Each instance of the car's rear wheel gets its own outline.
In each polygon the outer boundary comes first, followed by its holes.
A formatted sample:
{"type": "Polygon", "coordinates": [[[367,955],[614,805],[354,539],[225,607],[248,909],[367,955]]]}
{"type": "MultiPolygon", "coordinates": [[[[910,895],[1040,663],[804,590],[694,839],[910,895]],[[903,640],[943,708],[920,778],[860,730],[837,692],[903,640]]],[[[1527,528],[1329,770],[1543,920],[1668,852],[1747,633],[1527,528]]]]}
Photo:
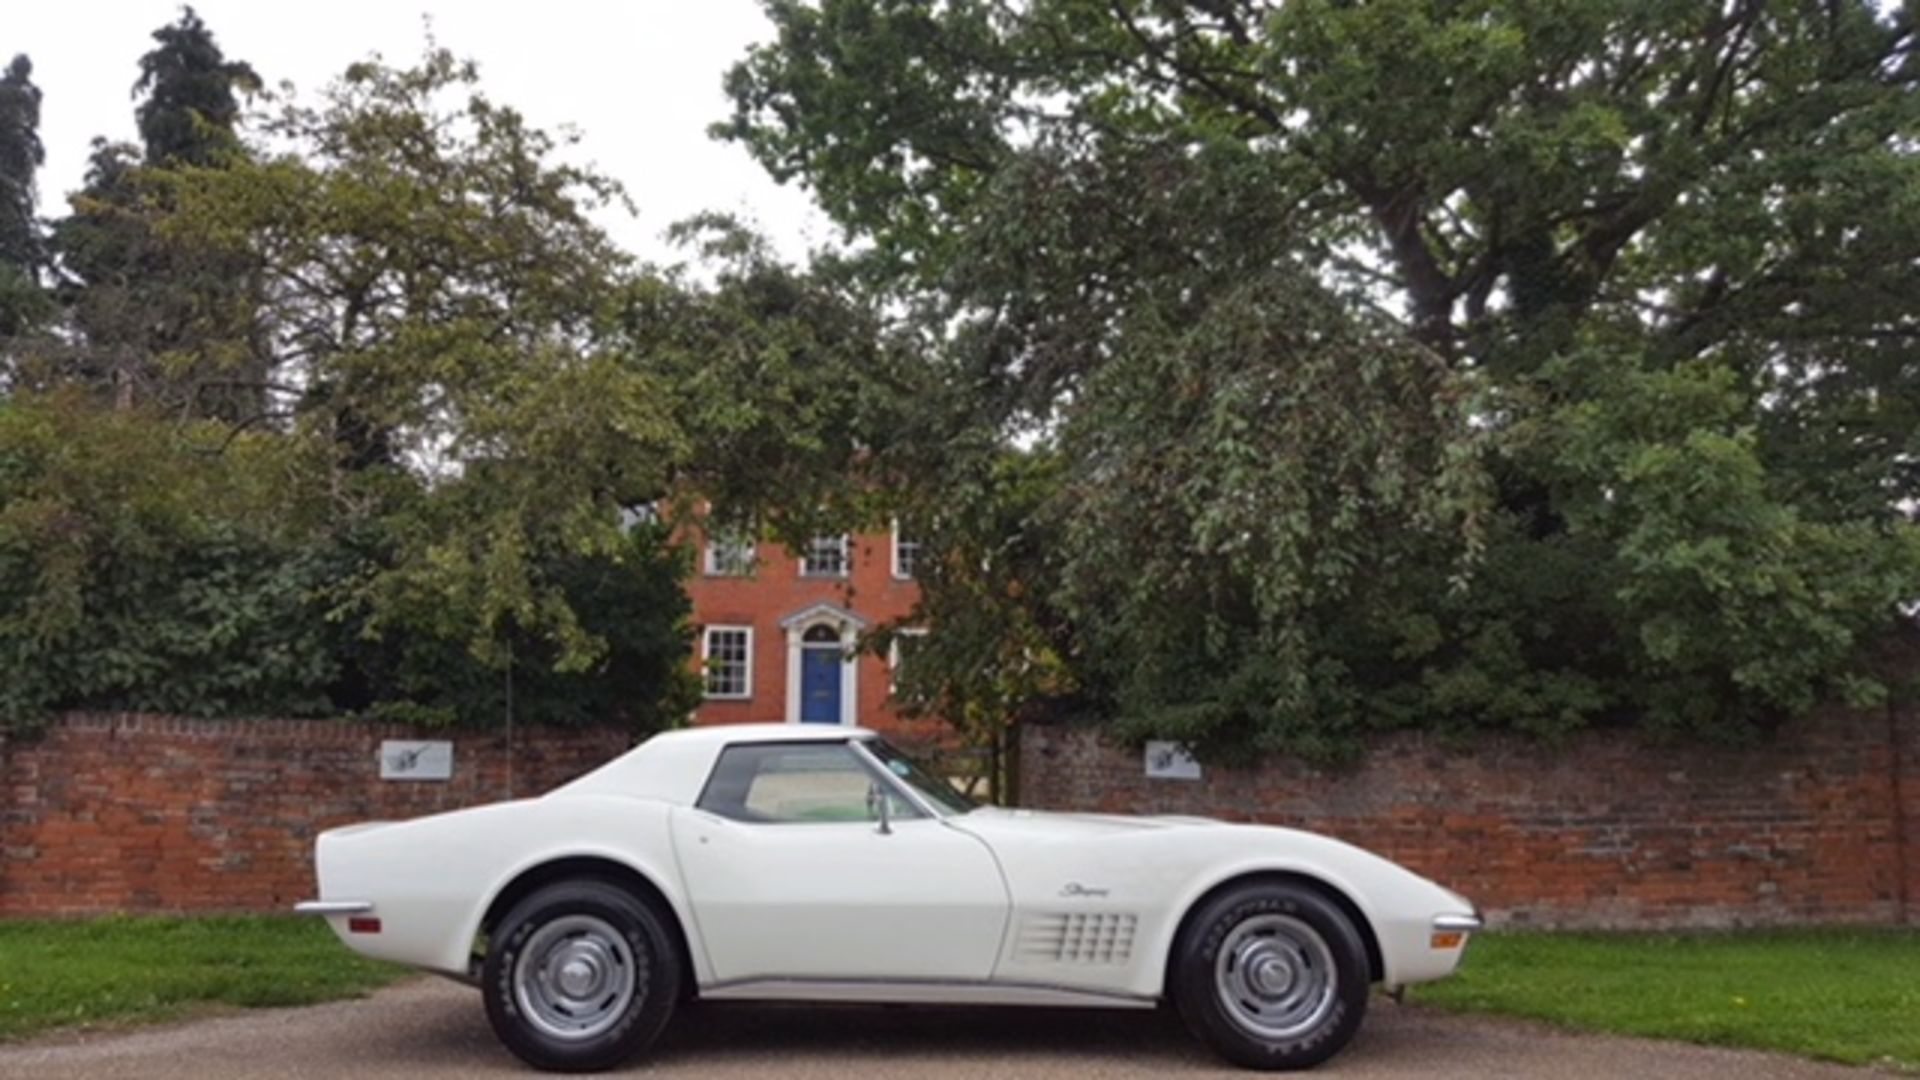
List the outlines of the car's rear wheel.
{"type": "Polygon", "coordinates": [[[531,894],[513,907],[492,933],[483,969],[483,987],[488,1018],[501,1041],[520,1058],[537,1068],[559,1071],[594,1071],[613,1067],[646,1049],[656,1040],[673,1013],[680,991],[681,960],[676,942],[659,913],[622,887],[603,881],[581,880],[556,883],[531,894]]]}
{"type": "Polygon", "coordinates": [[[1195,913],[1177,943],[1170,976],[1172,998],[1190,1029],[1227,1059],[1242,1066],[1261,1069],[1301,1069],[1322,1063],[1346,1045],[1360,1025],[1366,1011],[1370,979],[1365,947],[1351,919],[1323,893],[1292,881],[1250,881],[1212,897],[1195,913]]]}

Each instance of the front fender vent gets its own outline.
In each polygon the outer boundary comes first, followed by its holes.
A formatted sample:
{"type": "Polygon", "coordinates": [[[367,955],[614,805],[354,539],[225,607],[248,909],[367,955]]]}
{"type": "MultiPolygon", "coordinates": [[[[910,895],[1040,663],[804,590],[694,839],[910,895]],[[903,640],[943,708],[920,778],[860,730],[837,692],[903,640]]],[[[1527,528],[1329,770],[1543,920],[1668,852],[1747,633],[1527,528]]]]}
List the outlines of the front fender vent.
{"type": "Polygon", "coordinates": [[[1016,943],[1016,955],[1021,961],[1031,963],[1095,964],[1122,964],[1130,959],[1138,918],[1131,913],[1053,913],[1027,916],[1023,919],[1016,943]]]}

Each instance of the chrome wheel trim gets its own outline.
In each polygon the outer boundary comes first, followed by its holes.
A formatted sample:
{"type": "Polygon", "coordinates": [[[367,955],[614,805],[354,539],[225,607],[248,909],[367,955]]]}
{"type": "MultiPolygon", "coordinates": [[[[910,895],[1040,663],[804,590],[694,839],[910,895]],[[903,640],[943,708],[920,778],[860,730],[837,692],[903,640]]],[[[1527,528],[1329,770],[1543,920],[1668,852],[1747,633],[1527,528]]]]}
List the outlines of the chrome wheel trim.
{"type": "Polygon", "coordinates": [[[1217,953],[1214,975],[1216,997],[1231,1020],[1245,1032],[1272,1041],[1290,1040],[1313,1030],[1332,1014],[1339,978],[1330,946],[1319,932],[1300,919],[1280,914],[1259,914],[1240,921],[1228,934],[1217,953]]]}
{"type": "Polygon", "coordinates": [[[540,1032],[555,1039],[578,1041],[601,1035],[616,1025],[633,1001],[638,983],[637,962],[628,940],[611,924],[595,915],[563,915],[540,926],[528,939],[515,962],[512,978],[514,998],[522,1015],[540,1032]]]}

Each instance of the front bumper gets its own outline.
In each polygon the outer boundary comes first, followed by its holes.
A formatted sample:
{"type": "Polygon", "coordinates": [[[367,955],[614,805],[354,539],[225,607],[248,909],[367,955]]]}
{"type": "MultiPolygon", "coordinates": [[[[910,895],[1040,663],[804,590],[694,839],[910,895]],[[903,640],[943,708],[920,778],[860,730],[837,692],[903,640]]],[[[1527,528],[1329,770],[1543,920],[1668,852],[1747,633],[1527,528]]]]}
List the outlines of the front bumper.
{"type": "Polygon", "coordinates": [[[1463,903],[1460,908],[1441,907],[1440,913],[1423,918],[1416,917],[1377,924],[1376,929],[1385,959],[1385,982],[1389,989],[1445,978],[1457,968],[1473,935],[1484,929],[1485,921],[1471,905],[1463,903]]]}

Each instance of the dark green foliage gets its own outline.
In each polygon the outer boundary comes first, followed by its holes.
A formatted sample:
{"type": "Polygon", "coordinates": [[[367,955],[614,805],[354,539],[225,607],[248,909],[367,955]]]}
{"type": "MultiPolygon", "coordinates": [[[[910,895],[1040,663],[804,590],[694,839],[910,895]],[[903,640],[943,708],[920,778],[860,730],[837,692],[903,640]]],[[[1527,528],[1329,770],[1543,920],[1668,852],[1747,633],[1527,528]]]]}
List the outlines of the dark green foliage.
{"type": "Polygon", "coordinates": [[[235,133],[241,110],[239,95],[260,90],[260,78],[246,62],[228,60],[203,21],[190,6],[183,7],[180,19],[153,32],[157,46],[142,56],[134,93],[145,96],[135,111],[148,165],[200,166],[215,165],[242,148],[235,133]]]}
{"type": "Polygon", "coordinates": [[[64,347],[45,349],[40,368],[59,380],[84,382],[118,406],[153,405],[185,415],[257,424],[269,407],[270,346],[254,316],[261,284],[256,254],[167,232],[161,224],[173,211],[167,176],[175,170],[231,168],[248,156],[236,128],[240,118],[239,94],[258,89],[258,78],[247,64],[226,59],[200,17],[187,7],[178,21],[154,32],[157,46],[142,57],[136,112],[144,148],[96,140],[85,186],[72,197],[72,213],[55,224],[54,244],[67,279],[61,291],[73,330],[64,347]]]}
{"type": "Polygon", "coordinates": [[[945,484],[905,487],[895,510],[903,536],[948,542],[947,554],[937,557],[925,546],[915,573],[923,594],[914,622],[929,628],[929,635],[909,639],[884,627],[876,637],[876,648],[911,650],[896,677],[896,701],[910,712],[946,720],[973,746],[994,745],[1010,719],[1038,709],[1065,714],[1099,705],[1082,694],[1077,678],[1076,626],[1067,610],[1048,592],[1034,590],[1030,582],[1050,580],[1063,516],[1045,512],[1060,484],[1062,462],[1055,453],[998,453],[990,441],[959,433],[949,441],[933,439],[892,448],[889,460],[913,475],[931,464],[900,459],[904,449],[952,456],[945,484]]]}
{"type": "Polygon", "coordinates": [[[1283,269],[1233,285],[1221,282],[1203,311],[1154,325],[1171,313],[1134,309],[1112,357],[1082,382],[1071,421],[1061,429],[1068,497],[1051,501],[1062,549],[1077,554],[1060,568],[1060,602],[1075,615],[1087,681],[1112,689],[1129,733],[1172,735],[1215,747],[1236,742],[1326,756],[1371,719],[1364,669],[1378,661],[1348,639],[1382,642],[1396,606],[1393,594],[1439,550],[1430,538],[1445,529],[1460,533],[1462,549],[1477,538],[1467,523],[1482,508],[1481,476],[1469,464],[1472,442],[1458,388],[1434,353],[1356,320],[1303,274],[1283,269]]]}
{"type": "Polygon", "coordinates": [[[0,344],[19,335],[50,314],[50,302],[42,291],[41,278],[47,260],[41,226],[37,218],[36,171],[44,162],[44,149],[38,132],[42,92],[31,82],[32,64],[26,55],[15,56],[0,79],[0,344]]]}
{"type": "Polygon", "coordinates": [[[38,353],[16,378],[29,385],[71,383],[89,386],[101,399],[121,407],[157,404],[167,408],[190,405],[192,394],[176,395],[158,358],[165,342],[181,338],[194,308],[186,275],[174,276],[183,261],[154,235],[149,208],[143,204],[138,148],[95,139],[84,187],[72,197],[72,214],[55,221],[52,242],[64,276],[58,291],[72,334],[63,347],[38,353]]]}
{"type": "Polygon", "coordinates": [[[42,93],[31,81],[32,63],[26,55],[15,56],[0,78],[0,265],[8,265],[31,276],[39,271],[43,258],[36,215],[35,174],[46,158],[38,131],[42,93]]]}
{"type": "MultiPolygon", "coordinates": [[[[1920,538],[1902,510],[1920,495],[1920,153],[1920,55],[1912,5],[1398,0],[1370,4],[1042,0],[1029,4],[769,0],[778,35],[728,76],[736,114],[717,131],[742,142],[778,177],[802,180],[865,246],[855,269],[909,318],[938,382],[888,453],[934,548],[959,569],[929,579],[928,610],[952,612],[999,574],[995,528],[1046,539],[1015,589],[986,589],[1024,615],[1000,619],[1017,654],[1043,656],[1075,708],[1118,713],[1128,729],[1332,755],[1368,726],[1512,727],[1549,732],[1606,720],[1737,735],[1831,697],[1877,700],[1870,660],[1920,590],[1920,538]],[[1048,462],[1050,492],[981,483],[1009,453],[1048,462]]],[[[995,700],[932,636],[922,668],[958,679],[927,698],[995,700]]]]}
{"type": "Polygon", "coordinates": [[[677,487],[729,515],[758,517],[762,528],[792,544],[874,518],[873,492],[865,481],[873,450],[900,427],[902,402],[921,381],[918,359],[884,335],[882,319],[829,262],[802,271],[776,261],[761,239],[725,216],[706,215],[675,225],[673,237],[693,250],[714,280],[711,288],[651,288],[645,305],[633,312],[633,341],[674,392],[673,413],[688,430],[697,433],[704,450],[679,469],[677,487]]]}
{"type": "MultiPolygon", "coordinates": [[[[0,690],[0,724],[22,728],[64,708],[150,708],[201,713],[361,713],[426,723],[613,723],[645,731],[679,722],[696,701],[682,555],[658,526],[622,528],[622,511],[649,504],[684,509],[705,495],[800,534],[812,516],[847,512],[846,480],[891,401],[874,314],[836,279],[779,266],[750,234],[717,219],[697,223],[713,279],[637,265],[592,221],[591,211],[624,200],[618,185],[590,170],[556,163],[557,140],[479,92],[473,66],[435,49],[413,68],[357,63],[313,102],[288,101],[264,122],[272,153],[241,140],[205,160],[98,144],[87,189],[59,230],[73,331],[14,363],[0,447],[0,657],[31,674],[0,690]],[[221,387],[252,392],[255,409],[235,410],[221,387]]],[[[181,66],[149,58],[155,96],[181,66]]]]}
{"type": "MultiPolygon", "coordinates": [[[[141,536],[138,552],[104,554],[85,585],[84,605],[70,632],[44,639],[9,633],[0,638],[10,676],[3,707],[7,727],[30,727],[57,710],[138,711],[191,716],[325,716],[335,665],[315,595],[329,583],[319,572],[327,564],[309,551],[280,549],[231,532],[220,522],[186,536],[158,531],[141,536]]],[[[0,586],[9,595],[22,595],[24,560],[13,559],[0,586]]]]}
{"type": "MultiPolygon", "coordinates": [[[[416,606],[387,612],[376,635],[359,584],[393,569],[378,520],[338,522],[327,516],[325,444],[264,434],[231,439],[216,424],[178,425],[135,410],[104,411],[71,394],[0,402],[0,598],[0,665],[11,674],[0,689],[0,729],[31,729],[60,709],[133,710],[205,716],[364,714],[430,724],[493,724],[506,718],[505,666],[483,662],[470,648],[475,614],[423,595],[416,606]]],[[[670,724],[692,707],[682,558],[658,527],[641,527],[598,556],[549,551],[531,560],[534,573],[577,610],[582,627],[606,643],[593,664],[566,666],[558,646],[528,631],[508,629],[516,720],[558,724],[616,723],[647,732],[670,724]]],[[[403,517],[425,494],[400,484],[388,489],[389,513],[403,517]]]]}
{"type": "MultiPolygon", "coordinates": [[[[595,558],[554,552],[533,561],[535,573],[572,607],[582,631],[602,643],[593,661],[570,665],[560,646],[530,629],[505,629],[495,643],[499,660],[487,663],[475,655],[463,615],[423,596],[420,608],[384,613],[380,635],[369,637],[366,609],[335,611],[343,676],[331,688],[337,710],[431,725],[504,721],[510,705],[515,723],[558,725],[616,724],[641,733],[673,726],[697,704],[698,684],[688,670],[690,604],[683,588],[685,551],[669,545],[664,528],[640,524],[611,550],[595,558]]],[[[357,566],[359,573],[378,572],[376,561],[357,566]]]]}
{"type": "Polygon", "coordinates": [[[335,676],[317,594],[330,583],[316,519],[313,459],[296,446],[244,439],[217,455],[221,433],[205,428],[173,428],[135,412],[100,413],[72,394],[46,400],[18,397],[0,404],[0,629],[0,664],[9,674],[0,690],[0,727],[34,726],[55,708],[142,709],[200,715],[267,713],[310,715],[326,708],[324,688],[335,676]]]}

